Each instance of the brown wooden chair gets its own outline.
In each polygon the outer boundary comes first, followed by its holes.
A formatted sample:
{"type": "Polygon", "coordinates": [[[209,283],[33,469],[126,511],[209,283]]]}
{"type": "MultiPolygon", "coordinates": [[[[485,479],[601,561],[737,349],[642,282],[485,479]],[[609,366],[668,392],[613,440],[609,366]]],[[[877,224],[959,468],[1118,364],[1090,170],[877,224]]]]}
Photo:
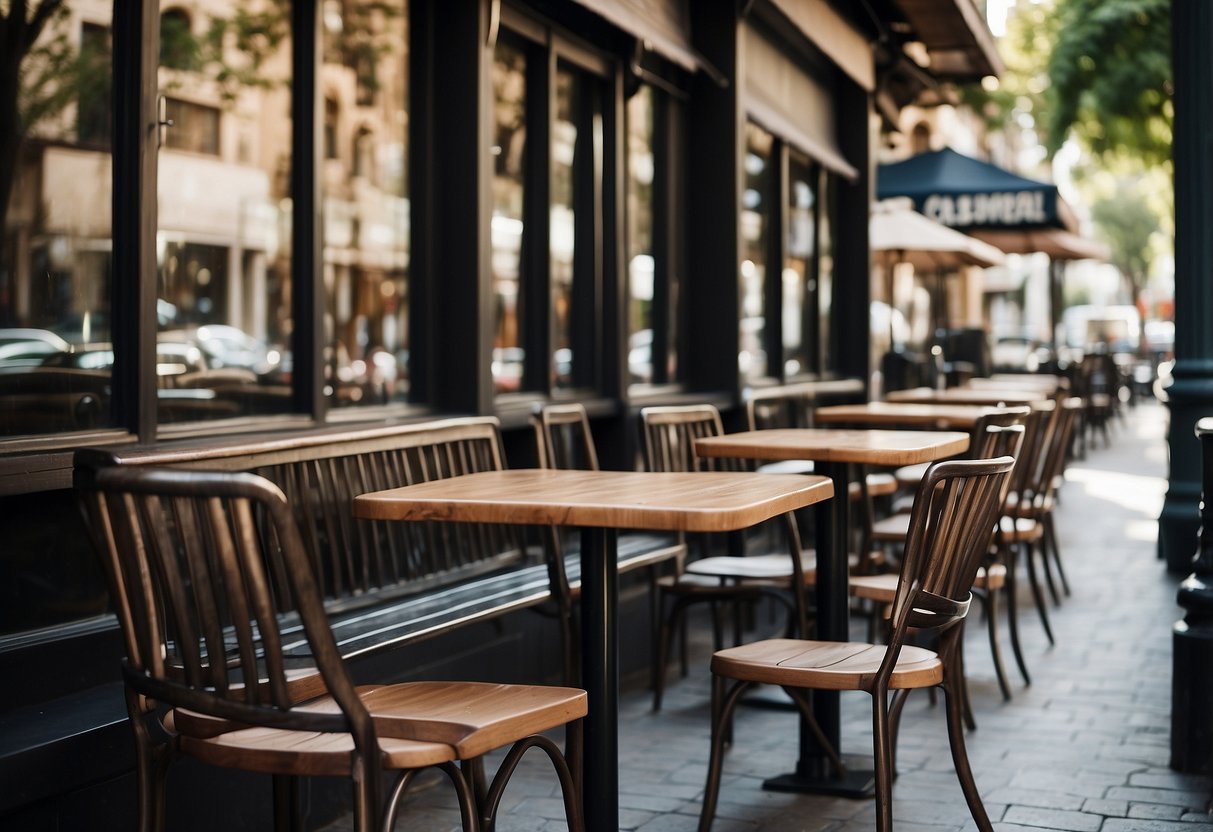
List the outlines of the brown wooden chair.
{"type": "Polygon", "coordinates": [[[975,574],[989,547],[1005,483],[1014,462],[1011,457],[994,459],[942,462],[934,465],[923,479],[916,496],[891,618],[891,633],[888,644],[773,639],[719,651],[712,657],[713,690],[711,754],[699,831],[709,832],[714,817],[721,778],[724,745],[735,709],[745,691],[756,684],[777,684],[788,692],[839,770],[843,766],[835,749],[830,749],[814,717],[804,690],[862,690],[872,695],[876,780],[877,830],[892,830],[891,793],[896,726],[905,697],[910,689],[939,686],[945,691],[948,732],[956,771],[974,821],[982,832],[993,830],[973,779],[964,744],[961,655],[963,622],[969,607],[975,574]],[[937,652],[905,644],[908,636],[914,631],[934,631],[939,637],[937,652]],[[726,693],[725,679],[736,682],[726,693]],[[897,692],[890,707],[889,691],[897,692]]]}
{"type": "Polygon", "coordinates": [[[280,821],[293,822],[293,778],[311,775],[348,776],[354,781],[354,828],[363,831],[390,829],[404,792],[419,768],[440,767],[454,783],[466,831],[492,825],[503,790],[522,753],[537,745],[551,758],[561,784],[570,828],[581,828],[579,788],[560,748],[539,733],[565,724],[573,766],[579,770],[581,718],[586,714],[586,693],[576,689],[441,682],[354,687],[331,631],[311,564],[283,493],[269,481],[251,474],[90,465],[85,451],[77,455],[76,482],[90,530],[106,570],[127,653],[122,665],[129,717],[136,744],[140,831],[163,828],[165,774],[178,752],[214,765],[275,774],[275,809],[280,821]],[[485,794],[479,800],[455,760],[475,763],[488,750],[514,744],[485,794]],[[291,641],[305,642],[310,659],[304,662],[286,657],[291,641]],[[381,799],[382,771],[400,772],[386,802],[381,799]]]}
{"type": "MultiPolygon", "coordinates": [[[[816,562],[813,552],[802,552],[796,517],[789,513],[781,517],[787,540],[787,552],[747,555],[743,534],[729,534],[729,554],[688,561],[683,573],[659,580],[661,616],[657,642],[654,684],[654,709],[659,711],[663,695],[666,660],[677,624],[693,603],[733,603],[773,596],[790,608],[789,632],[799,635],[807,634],[809,623],[806,587],[815,583],[816,562]],[[665,612],[667,598],[672,602],[665,612]]],[[[693,447],[696,439],[724,434],[719,412],[713,405],[648,407],[641,410],[646,466],[651,471],[744,470],[745,462],[738,460],[698,458],[693,447]]],[[[722,646],[719,618],[713,614],[715,645],[722,646]]],[[[682,653],[682,671],[686,672],[685,644],[682,653]]]]}
{"type": "MultiPolygon", "coordinates": [[[[585,407],[579,403],[536,405],[531,417],[540,467],[555,469],[599,470],[598,456],[585,407]]],[[[567,535],[564,529],[552,528],[545,542],[554,595],[563,626],[565,677],[567,683],[575,683],[578,663],[575,653],[578,642],[573,609],[581,590],[579,537],[567,535]]],[[[673,562],[675,575],[681,571],[686,552],[686,544],[678,536],[648,532],[622,532],[617,539],[618,567],[620,574],[643,568],[648,572],[654,644],[660,608],[659,570],[664,563],[673,562]]],[[[653,679],[658,675],[654,666],[653,679]]]]}
{"type": "MultiPolygon", "coordinates": [[[[966,457],[970,459],[989,458],[1006,455],[1019,459],[1026,430],[1025,425],[1032,412],[1029,407],[992,411],[978,419],[966,457]]],[[[979,567],[974,584],[975,594],[983,604],[989,642],[997,680],[1004,700],[1011,699],[1011,690],[1004,666],[997,628],[999,596],[1005,591],[1008,583],[1007,568],[1000,558],[990,557],[979,567]]],[[[872,618],[874,626],[877,614],[885,609],[894,599],[897,583],[895,574],[854,576],[849,583],[850,594],[876,603],[872,618]]],[[[902,513],[878,522],[873,529],[873,539],[883,544],[905,545],[909,529],[909,514],[902,513]]],[[[1018,661],[1022,662],[1016,616],[1011,616],[1009,623],[1017,653],[1018,661]]],[[[928,468],[924,467],[919,471],[919,481],[928,468]]],[[[913,470],[907,467],[898,471],[899,480],[903,471],[913,470]]]]}

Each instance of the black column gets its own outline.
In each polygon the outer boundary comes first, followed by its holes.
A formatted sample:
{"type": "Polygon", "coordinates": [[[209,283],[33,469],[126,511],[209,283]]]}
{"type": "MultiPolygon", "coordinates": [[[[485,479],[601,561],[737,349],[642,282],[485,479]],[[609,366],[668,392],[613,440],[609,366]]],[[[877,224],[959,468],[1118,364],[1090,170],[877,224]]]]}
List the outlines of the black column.
{"type": "Polygon", "coordinates": [[[692,20],[693,45],[732,83],[722,88],[705,73],[696,73],[688,109],[689,133],[687,145],[688,173],[687,231],[688,255],[686,278],[687,307],[687,384],[692,391],[737,391],[739,384],[738,363],[739,325],[739,235],[742,129],[744,124],[738,87],[739,37],[736,4],[730,0],[698,0],[692,20]]]}
{"type": "Polygon", "coordinates": [[[1175,353],[1174,383],[1168,388],[1170,415],[1169,437],[1170,461],[1169,485],[1159,524],[1159,553],[1171,571],[1189,572],[1198,529],[1198,502],[1200,494],[1200,456],[1193,428],[1200,417],[1213,414],[1213,330],[1208,321],[1209,310],[1213,308],[1213,236],[1207,232],[1213,225],[1213,151],[1209,144],[1213,131],[1213,53],[1207,46],[1213,39],[1213,5],[1204,0],[1172,0],[1172,28],[1175,123],[1173,144],[1176,230],[1175,237],[1175,353]]]}
{"type": "Polygon", "coordinates": [[[1213,507],[1210,503],[1213,492],[1213,419],[1204,419],[1197,425],[1196,434],[1201,444],[1203,494],[1200,508],[1202,521],[1193,572],[1182,584],[1178,593],[1178,602],[1186,611],[1185,618],[1175,624],[1173,634],[1173,654],[1171,768],[1190,773],[1207,773],[1213,770],[1213,627],[1213,507]]]}
{"type": "Polygon", "coordinates": [[[829,349],[834,357],[830,362],[842,376],[861,378],[867,384],[871,374],[870,294],[871,264],[869,237],[869,221],[873,183],[872,168],[874,155],[870,151],[870,117],[872,106],[869,94],[857,84],[840,77],[837,84],[837,107],[839,142],[850,163],[859,171],[858,176],[853,182],[837,179],[836,202],[833,307],[829,349]]]}

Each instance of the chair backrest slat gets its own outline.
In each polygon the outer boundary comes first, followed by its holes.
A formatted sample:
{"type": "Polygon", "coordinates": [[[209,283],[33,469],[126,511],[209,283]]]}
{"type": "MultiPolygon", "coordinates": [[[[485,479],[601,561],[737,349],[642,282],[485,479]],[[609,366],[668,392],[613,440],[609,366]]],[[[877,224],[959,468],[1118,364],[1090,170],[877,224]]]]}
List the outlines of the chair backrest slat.
{"type": "Polygon", "coordinates": [[[696,439],[722,435],[724,431],[718,410],[713,405],[691,405],[686,406],[650,407],[641,410],[644,438],[646,468],[651,471],[672,472],[685,472],[703,470],[744,470],[746,464],[741,460],[719,459],[702,459],[695,454],[694,445],[696,439]]]}
{"type": "MultiPolygon", "coordinates": [[[[965,617],[976,572],[990,545],[1001,506],[1002,496],[1015,460],[1009,455],[992,459],[950,461],[934,463],[920,482],[911,512],[901,571],[892,611],[890,648],[879,673],[886,676],[891,673],[909,628],[944,630],[965,617]]],[[[1013,427],[989,429],[1002,434],[1000,442],[1014,447],[1022,429],[1013,427]]]]}

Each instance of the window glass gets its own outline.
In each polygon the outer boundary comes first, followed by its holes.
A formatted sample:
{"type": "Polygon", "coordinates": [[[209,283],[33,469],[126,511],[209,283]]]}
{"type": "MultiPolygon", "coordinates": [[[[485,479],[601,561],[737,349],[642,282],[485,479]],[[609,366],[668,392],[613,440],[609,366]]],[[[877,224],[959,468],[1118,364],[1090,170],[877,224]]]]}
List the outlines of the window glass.
{"type": "Polygon", "coordinates": [[[521,49],[499,38],[495,51],[492,80],[494,97],[494,136],[492,148],[494,173],[491,229],[492,265],[495,332],[491,366],[495,390],[500,393],[513,392],[522,389],[525,353],[522,344],[524,318],[521,300],[521,257],[522,253],[526,123],[526,53],[521,49]]]}
{"type": "MultiPolygon", "coordinates": [[[[162,3],[163,29],[174,33],[171,49],[162,50],[159,84],[171,125],[164,127],[158,158],[158,343],[156,364],[159,420],[162,424],[283,411],[290,407],[291,317],[289,176],[291,163],[289,4],[257,0],[237,6],[208,6],[189,17],[172,4],[162,3]]],[[[109,345],[99,341],[89,348],[102,355],[109,345]]]]}
{"type": "Polygon", "coordinates": [[[742,240],[742,260],[740,270],[741,314],[738,365],[743,384],[768,376],[764,337],[766,316],[765,287],[769,226],[771,218],[770,200],[773,189],[771,171],[773,136],[755,125],[746,124],[745,182],[741,216],[742,240]]]}
{"type": "Polygon", "coordinates": [[[789,151],[785,253],[782,277],[782,326],[784,377],[789,378],[817,370],[813,337],[816,329],[814,303],[817,291],[815,269],[816,232],[815,221],[817,182],[817,171],[808,158],[794,151],[789,151]]]}
{"type": "Polygon", "coordinates": [[[319,74],[325,93],[325,160],[322,170],[326,312],[326,394],[333,406],[381,404],[408,399],[409,207],[407,187],[408,83],[408,1],[343,3],[330,0],[324,6],[324,60],[319,74]]]}
{"type": "Polygon", "coordinates": [[[831,328],[834,262],[833,257],[833,197],[832,193],[833,177],[821,169],[820,174],[818,224],[818,256],[816,292],[817,296],[816,313],[818,318],[817,339],[819,351],[818,370],[823,373],[837,371],[837,357],[831,348],[832,332],[831,328]]]}
{"type": "Polygon", "coordinates": [[[627,184],[628,318],[628,366],[630,383],[648,384],[655,381],[654,358],[654,303],[657,290],[653,247],[655,162],[654,145],[654,105],[652,88],[643,86],[627,103],[627,184]]]}
{"type": "Polygon", "coordinates": [[[554,337],[552,357],[553,388],[572,387],[574,350],[572,327],[574,298],[575,258],[577,243],[577,164],[584,161],[577,156],[584,152],[585,137],[578,134],[581,120],[579,110],[584,107],[584,84],[578,74],[562,66],[556,73],[556,111],[551,140],[551,166],[552,172],[550,218],[551,280],[551,306],[554,319],[554,337]]]}
{"type": "Polygon", "coordinates": [[[0,109],[16,108],[17,120],[0,119],[4,150],[0,152],[0,437],[91,429],[110,425],[111,361],[80,364],[93,343],[109,341],[112,233],[111,223],[112,161],[110,146],[112,118],[111,3],[64,2],[17,57],[19,88],[0,93],[0,109]]]}

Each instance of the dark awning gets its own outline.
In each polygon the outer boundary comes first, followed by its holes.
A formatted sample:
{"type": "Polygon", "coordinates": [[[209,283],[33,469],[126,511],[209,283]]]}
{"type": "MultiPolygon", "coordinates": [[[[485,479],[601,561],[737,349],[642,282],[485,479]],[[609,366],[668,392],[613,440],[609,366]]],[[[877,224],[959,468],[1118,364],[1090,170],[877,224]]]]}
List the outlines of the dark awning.
{"type": "Polygon", "coordinates": [[[920,154],[902,162],[878,166],[876,190],[878,198],[911,197],[918,211],[938,222],[964,231],[980,229],[1003,230],[1057,228],[1073,230],[1068,209],[1060,199],[1055,185],[1019,176],[994,165],[946,149],[920,154]]]}
{"type": "Polygon", "coordinates": [[[692,72],[702,68],[715,78],[720,74],[691,44],[689,0],[577,0],[578,3],[644,43],[649,48],[692,72]]]}

